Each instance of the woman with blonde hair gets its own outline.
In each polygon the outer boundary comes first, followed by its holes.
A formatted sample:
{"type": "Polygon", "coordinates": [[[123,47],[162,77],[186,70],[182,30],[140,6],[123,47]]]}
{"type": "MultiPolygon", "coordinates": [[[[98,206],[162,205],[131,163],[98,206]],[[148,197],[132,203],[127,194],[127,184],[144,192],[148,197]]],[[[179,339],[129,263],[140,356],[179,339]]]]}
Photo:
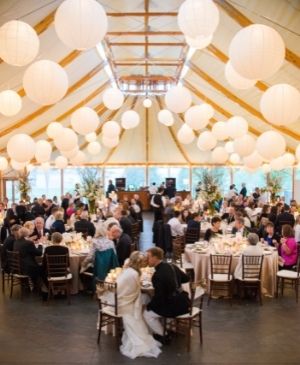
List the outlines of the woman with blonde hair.
{"type": "Polygon", "coordinates": [[[35,226],[33,221],[28,221],[24,223],[23,227],[27,229],[28,229],[29,233],[29,237],[30,236],[33,234],[35,226]]]}

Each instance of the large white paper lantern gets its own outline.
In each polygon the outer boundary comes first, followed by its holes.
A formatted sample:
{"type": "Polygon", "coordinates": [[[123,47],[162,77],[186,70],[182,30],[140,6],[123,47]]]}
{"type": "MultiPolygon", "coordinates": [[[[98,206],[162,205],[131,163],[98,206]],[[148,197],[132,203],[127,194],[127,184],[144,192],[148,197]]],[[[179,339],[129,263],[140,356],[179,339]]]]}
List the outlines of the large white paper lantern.
{"type": "Polygon", "coordinates": [[[177,134],[178,141],[182,143],[183,144],[188,144],[192,143],[195,137],[193,130],[186,124],[183,124],[178,131],[177,134]]]}
{"type": "Polygon", "coordinates": [[[55,167],[60,169],[64,169],[65,168],[68,166],[68,159],[66,157],[62,156],[58,156],[57,158],[56,156],[55,163],[55,167]]]}
{"type": "Polygon", "coordinates": [[[269,161],[280,156],[285,152],[286,146],[286,142],[283,136],[279,133],[271,130],[263,133],[259,136],[256,142],[256,148],[259,154],[265,159],[269,161]]]}
{"type": "Polygon", "coordinates": [[[26,165],[27,165],[28,161],[24,162],[19,162],[12,159],[10,161],[11,167],[15,170],[20,171],[24,169],[25,169],[26,165]]]}
{"type": "Polygon", "coordinates": [[[192,98],[190,93],[188,89],[184,87],[180,86],[176,86],[168,90],[165,96],[165,101],[167,108],[171,111],[175,113],[182,113],[186,111],[190,106],[192,102],[192,98]]]}
{"type": "Polygon", "coordinates": [[[215,137],[217,140],[222,141],[226,140],[228,137],[227,123],[223,122],[224,121],[220,121],[216,123],[215,123],[212,128],[212,133],[215,137]]]}
{"type": "Polygon", "coordinates": [[[270,164],[264,163],[261,167],[261,168],[264,173],[269,173],[271,170],[270,164]]]}
{"type": "Polygon", "coordinates": [[[254,138],[250,135],[248,134],[246,134],[234,140],[233,145],[234,151],[242,157],[244,157],[250,155],[255,150],[255,146],[256,142],[254,138]]]}
{"type": "Polygon", "coordinates": [[[123,113],[121,119],[121,124],[124,129],[130,129],[134,128],[138,126],[140,122],[140,117],[138,113],[136,111],[132,110],[128,110],[123,113]]]}
{"type": "Polygon", "coordinates": [[[76,147],[68,151],[64,151],[62,150],[60,151],[63,156],[69,159],[71,159],[76,156],[79,151],[79,147],[77,145],[76,147]]]}
{"type": "Polygon", "coordinates": [[[243,28],[238,32],[236,33],[231,42],[229,49],[229,55],[230,61],[234,69],[242,76],[248,79],[257,80],[268,78],[278,71],[283,63],[285,56],[285,45],[279,33],[274,29],[268,26],[261,24],[254,24],[243,28]]]}
{"type": "Polygon", "coordinates": [[[24,66],[30,63],[34,60],[37,55],[39,51],[39,38],[35,30],[28,24],[21,21],[13,20],[8,22],[1,26],[0,31],[0,57],[7,63],[14,66],[24,66]]]}
{"type": "Polygon", "coordinates": [[[231,141],[227,141],[229,142],[226,142],[224,147],[229,154],[232,154],[234,151],[233,142],[231,141]]]}
{"type": "Polygon", "coordinates": [[[102,41],[107,31],[108,23],[105,11],[100,3],[94,0],[65,0],[58,8],[55,15],[54,23],[56,32],[59,38],[64,44],[73,49],[83,50],[92,48],[102,41]]]}
{"type": "Polygon", "coordinates": [[[241,160],[240,156],[236,153],[232,153],[229,158],[230,163],[234,164],[238,164],[242,161],[241,160]]]}
{"type": "Polygon", "coordinates": [[[248,125],[247,121],[243,118],[239,116],[233,116],[228,120],[227,125],[228,134],[231,138],[235,139],[241,137],[247,133],[248,131],[248,125]]]}
{"type": "Polygon", "coordinates": [[[78,142],[78,137],[77,135],[72,129],[68,128],[63,128],[63,129],[59,135],[54,139],[54,143],[56,147],[60,150],[65,151],[69,151],[73,149],[77,146],[78,142]]]}
{"type": "Polygon", "coordinates": [[[217,142],[217,141],[213,134],[209,131],[204,131],[199,135],[197,143],[197,147],[202,151],[209,151],[213,149],[216,146],[217,142]]]}
{"type": "Polygon", "coordinates": [[[104,123],[102,130],[104,135],[109,138],[111,138],[118,137],[121,131],[120,125],[115,121],[106,121],[108,122],[104,123]]]}
{"type": "Polygon", "coordinates": [[[62,124],[61,124],[57,122],[51,122],[47,127],[46,133],[49,138],[54,139],[62,132],[63,128],[62,124]]]}
{"type": "Polygon", "coordinates": [[[284,156],[280,157],[282,158],[283,164],[286,167],[290,167],[294,165],[295,161],[296,160],[294,155],[292,153],[288,153],[288,152],[282,155],[284,156]]]}
{"type": "Polygon", "coordinates": [[[295,155],[299,163],[300,161],[300,145],[299,143],[296,149],[295,154],[295,155]]]}
{"type": "Polygon", "coordinates": [[[71,115],[71,125],[75,132],[76,132],[81,135],[86,135],[95,131],[97,128],[99,124],[99,118],[97,113],[92,109],[88,107],[82,107],[78,109],[71,115]]]}
{"type": "Polygon", "coordinates": [[[270,161],[270,166],[271,170],[279,171],[283,169],[288,166],[286,166],[284,165],[284,161],[282,156],[280,156],[270,161]]]}
{"type": "Polygon", "coordinates": [[[95,132],[91,132],[93,133],[90,133],[86,135],[85,136],[85,140],[88,142],[92,142],[96,141],[97,137],[96,133],[95,132]]]}
{"type": "Polygon", "coordinates": [[[105,147],[112,148],[116,147],[119,143],[119,136],[116,136],[111,138],[104,135],[102,137],[102,142],[105,147]]]}
{"type": "Polygon", "coordinates": [[[115,110],[118,109],[123,105],[124,99],[123,93],[118,89],[114,88],[109,88],[104,91],[102,99],[103,99],[103,102],[106,107],[111,110],[115,110]]]}
{"type": "Polygon", "coordinates": [[[166,109],[163,109],[159,111],[158,116],[158,121],[166,126],[172,126],[174,123],[174,118],[172,112],[166,109]]]}
{"type": "Polygon", "coordinates": [[[22,163],[30,160],[34,157],[35,151],[36,146],[34,141],[29,135],[25,134],[16,134],[10,138],[7,144],[7,152],[10,158],[18,162],[22,163]]]}
{"type": "Polygon", "coordinates": [[[185,112],[184,117],[185,122],[193,129],[195,130],[199,130],[204,128],[208,125],[209,121],[209,119],[213,116],[214,112],[214,110],[211,106],[211,105],[204,103],[204,104],[192,106],[185,112]]]}
{"type": "Polygon", "coordinates": [[[17,92],[16,92],[12,90],[5,90],[0,93],[0,113],[8,117],[18,114],[22,107],[22,99],[17,92]]]}
{"type": "Polygon", "coordinates": [[[206,48],[212,41],[213,37],[213,35],[208,35],[210,36],[198,36],[194,38],[188,37],[190,36],[185,36],[186,43],[191,47],[198,50],[206,48]]]}
{"type": "Polygon", "coordinates": [[[300,115],[300,92],[294,87],[288,84],[276,84],[265,91],[261,98],[260,103],[260,109],[264,117],[271,123],[275,125],[288,125],[292,123],[296,122],[300,115]]]}
{"type": "Polygon", "coordinates": [[[248,89],[252,87],[256,84],[257,80],[252,80],[245,78],[238,73],[232,66],[230,62],[231,61],[228,61],[225,66],[225,77],[228,83],[234,88],[244,90],[244,89],[248,89]]]}
{"type": "Polygon", "coordinates": [[[151,99],[147,98],[143,100],[143,106],[146,108],[150,108],[152,106],[152,102],[151,99]]]}
{"type": "Polygon", "coordinates": [[[68,89],[68,77],[66,72],[63,67],[56,63],[52,61],[48,60],[40,60],[30,65],[25,72],[23,78],[23,86],[25,90],[27,96],[33,101],[38,104],[45,105],[50,105],[56,103],[64,97],[68,89]]]}
{"type": "Polygon", "coordinates": [[[263,159],[256,150],[251,155],[244,157],[243,161],[245,166],[251,169],[256,169],[260,167],[262,165],[263,159]]]}
{"type": "Polygon", "coordinates": [[[219,11],[217,7],[212,0],[187,0],[182,3],[179,9],[177,18],[179,27],[182,32],[187,36],[191,37],[204,36],[208,36],[212,35],[215,31],[219,23],[219,11]]]}
{"type": "Polygon", "coordinates": [[[212,161],[215,163],[220,164],[224,164],[228,159],[228,153],[223,146],[217,146],[212,152],[212,161]]]}
{"type": "Polygon", "coordinates": [[[1,156],[0,157],[0,171],[2,171],[6,170],[8,166],[8,162],[6,158],[1,156]]]}
{"type": "Polygon", "coordinates": [[[97,155],[99,154],[101,150],[101,146],[99,142],[95,141],[96,142],[90,142],[87,147],[88,153],[92,155],[97,155]]]}
{"type": "Polygon", "coordinates": [[[40,140],[36,142],[36,146],[35,157],[38,163],[41,163],[46,162],[50,160],[52,151],[52,147],[50,143],[48,141],[44,140],[40,140]]]}
{"type": "Polygon", "coordinates": [[[86,161],[86,154],[83,152],[82,151],[78,151],[78,152],[74,157],[70,159],[71,164],[75,166],[79,166],[83,165],[86,161]]]}

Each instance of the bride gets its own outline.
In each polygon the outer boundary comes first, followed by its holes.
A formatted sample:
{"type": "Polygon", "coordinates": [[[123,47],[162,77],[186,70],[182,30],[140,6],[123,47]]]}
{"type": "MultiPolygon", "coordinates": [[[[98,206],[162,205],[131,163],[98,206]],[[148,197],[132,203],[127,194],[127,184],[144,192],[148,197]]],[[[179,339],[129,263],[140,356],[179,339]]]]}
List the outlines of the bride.
{"type": "Polygon", "coordinates": [[[161,351],[160,349],[160,345],[150,334],[142,316],[142,308],[140,282],[140,268],[142,265],[144,258],[140,252],[136,251],[131,254],[127,266],[119,276],[117,280],[118,306],[119,314],[122,315],[124,330],[122,338],[122,345],[119,347],[122,354],[132,359],[140,356],[151,357],[158,357],[161,351]]]}

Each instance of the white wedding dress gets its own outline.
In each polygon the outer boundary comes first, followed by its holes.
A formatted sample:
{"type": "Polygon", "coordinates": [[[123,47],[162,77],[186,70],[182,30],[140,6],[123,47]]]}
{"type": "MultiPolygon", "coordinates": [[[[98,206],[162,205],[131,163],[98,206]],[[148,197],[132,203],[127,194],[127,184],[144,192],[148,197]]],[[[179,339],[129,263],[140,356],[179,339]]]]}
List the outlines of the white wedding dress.
{"type": "Polygon", "coordinates": [[[145,323],[142,314],[142,308],[140,284],[140,278],[138,272],[131,268],[126,268],[120,275],[117,280],[118,288],[118,306],[119,314],[122,315],[124,328],[120,350],[122,354],[132,359],[140,356],[149,357],[158,357],[161,351],[160,348],[161,344],[153,339],[145,323]]]}

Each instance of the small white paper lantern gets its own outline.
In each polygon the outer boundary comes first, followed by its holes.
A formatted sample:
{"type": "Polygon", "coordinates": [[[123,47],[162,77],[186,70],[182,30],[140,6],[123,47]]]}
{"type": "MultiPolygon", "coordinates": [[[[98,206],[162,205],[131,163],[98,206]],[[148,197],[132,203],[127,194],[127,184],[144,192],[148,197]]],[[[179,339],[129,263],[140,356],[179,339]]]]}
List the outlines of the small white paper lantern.
{"type": "Polygon", "coordinates": [[[38,163],[41,163],[49,161],[51,157],[52,147],[50,143],[48,141],[44,140],[40,140],[36,142],[36,146],[35,157],[38,163]]]}
{"type": "Polygon", "coordinates": [[[25,72],[23,78],[23,86],[25,90],[27,96],[34,102],[38,104],[44,105],[48,105],[55,104],[64,97],[68,89],[68,77],[66,72],[63,67],[56,63],[52,61],[48,60],[40,60],[30,65],[25,72]]]}
{"type": "Polygon", "coordinates": [[[227,123],[227,128],[228,134],[231,138],[235,139],[241,137],[247,133],[248,131],[248,125],[247,121],[243,118],[239,116],[234,116],[230,118],[227,123]]]}
{"type": "Polygon", "coordinates": [[[252,87],[256,84],[257,80],[252,80],[245,78],[238,73],[232,66],[230,62],[231,61],[228,61],[225,66],[225,77],[228,83],[234,88],[243,90],[248,89],[252,87]]]}
{"type": "Polygon", "coordinates": [[[140,117],[138,113],[136,111],[132,110],[128,110],[123,113],[121,119],[121,124],[124,129],[132,129],[138,126],[140,122],[140,117]]]}
{"type": "Polygon", "coordinates": [[[282,158],[283,164],[285,167],[290,167],[294,165],[295,161],[296,160],[294,155],[292,153],[288,153],[288,152],[284,154],[283,154],[282,158]]]}
{"type": "Polygon", "coordinates": [[[30,160],[34,157],[36,147],[34,141],[31,137],[26,134],[16,134],[10,138],[7,144],[7,152],[10,158],[16,161],[17,162],[23,163],[30,160]]]}
{"type": "Polygon", "coordinates": [[[60,151],[63,156],[69,159],[71,159],[76,156],[79,151],[79,147],[77,146],[71,150],[67,151],[63,151],[63,150],[60,151]]]}
{"type": "Polygon", "coordinates": [[[88,153],[92,155],[97,155],[99,154],[101,150],[101,146],[99,142],[95,141],[96,142],[90,142],[87,147],[88,153]]]}
{"type": "Polygon", "coordinates": [[[61,169],[63,169],[67,167],[68,165],[68,161],[66,157],[62,156],[58,156],[57,158],[56,156],[55,163],[55,167],[61,169]]]}
{"type": "Polygon", "coordinates": [[[6,170],[8,166],[8,162],[6,158],[1,156],[0,157],[0,171],[2,171],[6,170]]]}
{"type": "Polygon", "coordinates": [[[124,97],[122,93],[119,89],[113,88],[109,88],[105,90],[103,94],[103,102],[106,107],[111,110],[115,110],[120,108],[123,104],[124,100],[124,97]]]}
{"type": "Polygon", "coordinates": [[[72,129],[68,128],[63,128],[63,129],[59,135],[54,139],[54,143],[56,147],[60,150],[65,151],[69,151],[73,149],[77,146],[78,142],[78,137],[77,135],[72,129]]]}
{"type": "Polygon", "coordinates": [[[94,0],[65,0],[58,8],[55,15],[54,24],[57,35],[64,44],[73,49],[84,50],[92,48],[102,41],[107,31],[108,23],[105,11],[101,4],[94,0]]]}
{"type": "Polygon", "coordinates": [[[25,169],[26,165],[27,165],[28,161],[24,162],[19,162],[12,159],[11,158],[10,163],[12,168],[17,171],[21,171],[21,170],[25,169]]]}
{"type": "Polygon", "coordinates": [[[217,141],[213,134],[209,131],[204,131],[199,135],[197,143],[197,147],[202,151],[209,151],[213,149],[216,146],[217,142],[217,141]]]}
{"type": "Polygon", "coordinates": [[[194,38],[188,37],[190,36],[185,36],[186,43],[191,47],[198,50],[206,48],[212,41],[213,37],[213,35],[208,35],[210,36],[198,36],[194,38]]]}
{"type": "Polygon", "coordinates": [[[14,66],[24,66],[30,63],[34,60],[37,55],[39,51],[39,38],[35,30],[28,24],[21,21],[13,20],[8,22],[1,26],[0,31],[0,57],[7,63],[14,66]]]}
{"type": "Polygon", "coordinates": [[[228,138],[227,123],[226,123],[222,121],[218,121],[220,122],[215,123],[212,128],[212,133],[215,137],[217,140],[222,141],[226,140],[228,138]]]}
{"type": "Polygon", "coordinates": [[[146,108],[150,108],[152,106],[152,102],[151,99],[147,98],[143,100],[143,106],[146,108]]]}
{"type": "Polygon", "coordinates": [[[192,102],[192,98],[190,93],[188,89],[184,87],[180,86],[176,86],[168,90],[165,96],[165,101],[167,108],[171,111],[175,113],[182,113],[186,111],[190,106],[192,102]]]}
{"type": "Polygon", "coordinates": [[[104,123],[102,130],[104,135],[109,138],[113,138],[118,137],[121,131],[120,125],[115,121],[106,121],[108,122],[104,123]]]}
{"type": "Polygon", "coordinates": [[[83,165],[86,161],[86,154],[83,152],[82,151],[78,151],[78,152],[74,157],[70,159],[71,164],[75,166],[79,166],[83,165]]]}
{"type": "Polygon", "coordinates": [[[229,161],[233,164],[238,164],[242,161],[241,160],[240,156],[236,153],[232,153],[230,156],[229,161]]]}
{"type": "Polygon", "coordinates": [[[191,37],[204,36],[208,36],[212,35],[215,31],[219,23],[219,11],[216,5],[210,0],[185,0],[181,5],[179,9],[177,18],[179,27],[182,32],[187,36],[191,37]]]}
{"type": "Polygon", "coordinates": [[[49,138],[54,139],[62,132],[63,128],[63,127],[60,123],[56,122],[51,122],[47,127],[46,133],[49,138]]]}
{"type": "Polygon", "coordinates": [[[105,147],[112,148],[116,147],[119,143],[119,136],[116,136],[111,138],[104,135],[102,137],[102,142],[105,147]]]}
{"type": "Polygon", "coordinates": [[[261,168],[264,173],[269,173],[271,170],[270,164],[264,163],[261,167],[261,168]]]}
{"type": "Polygon", "coordinates": [[[208,104],[204,103],[204,104],[192,106],[185,112],[184,117],[185,122],[193,129],[195,130],[199,130],[204,128],[208,125],[209,121],[209,119],[213,116],[214,112],[213,108],[208,104]]]}
{"type": "Polygon", "coordinates": [[[252,169],[256,169],[260,167],[262,164],[263,160],[262,158],[257,151],[254,151],[251,155],[244,157],[243,161],[245,166],[248,168],[252,169]]]}
{"type": "Polygon", "coordinates": [[[17,92],[16,92],[12,90],[5,90],[0,93],[0,113],[8,117],[18,114],[22,107],[22,99],[17,92]]]}
{"type": "Polygon", "coordinates": [[[234,151],[242,157],[245,157],[253,153],[254,149],[255,151],[255,146],[256,142],[254,138],[250,135],[248,134],[246,134],[234,140],[233,145],[234,151]]]}
{"type": "Polygon", "coordinates": [[[172,126],[174,123],[174,118],[172,112],[166,109],[161,109],[158,114],[158,118],[159,122],[165,125],[166,126],[172,126]]]}
{"type": "Polygon", "coordinates": [[[177,134],[178,141],[182,143],[183,144],[188,144],[192,143],[195,137],[193,130],[186,124],[183,124],[178,131],[177,134]]]}
{"type": "Polygon", "coordinates": [[[300,115],[300,92],[294,87],[288,84],[276,84],[265,91],[261,98],[260,103],[260,109],[264,117],[271,123],[275,125],[288,125],[293,123],[297,121],[300,115]]]}
{"type": "Polygon", "coordinates": [[[85,136],[85,140],[88,142],[92,142],[96,141],[97,137],[96,133],[95,132],[91,132],[93,133],[90,133],[86,135],[85,136]]]}
{"type": "Polygon", "coordinates": [[[243,28],[235,34],[229,47],[229,55],[230,61],[234,69],[242,76],[248,79],[259,80],[267,78],[273,75],[282,66],[285,56],[285,45],[279,33],[274,29],[268,26],[261,24],[253,24],[243,28]]]}
{"type": "Polygon", "coordinates": [[[224,164],[228,159],[228,153],[223,146],[217,146],[212,152],[212,159],[214,163],[220,164],[224,164]]]}
{"type": "Polygon", "coordinates": [[[300,161],[300,144],[298,144],[298,145],[295,152],[296,159],[297,159],[299,163],[300,161]]]}
{"type": "Polygon", "coordinates": [[[263,133],[259,136],[256,142],[256,148],[258,152],[262,157],[268,161],[269,161],[280,156],[285,152],[286,146],[286,142],[283,136],[279,133],[271,130],[263,133]]]}
{"type": "Polygon", "coordinates": [[[71,115],[71,125],[75,132],[76,132],[81,135],[86,135],[95,131],[97,128],[99,124],[99,119],[98,115],[92,108],[86,107],[82,107],[78,109],[71,115]]]}
{"type": "Polygon", "coordinates": [[[285,168],[286,166],[284,165],[284,161],[282,156],[280,156],[276,158],[272,160],[271,159],[270,166],[271,170],[279,171],[285,168]]]}
{"type": "Polygon", "coordinates": [[[233,143],[232,141],[228,141],[227,143],[226,141],[224,148],[225,146],[226,151],[230,154],[232,154],[234,151],[233,143]]]}

